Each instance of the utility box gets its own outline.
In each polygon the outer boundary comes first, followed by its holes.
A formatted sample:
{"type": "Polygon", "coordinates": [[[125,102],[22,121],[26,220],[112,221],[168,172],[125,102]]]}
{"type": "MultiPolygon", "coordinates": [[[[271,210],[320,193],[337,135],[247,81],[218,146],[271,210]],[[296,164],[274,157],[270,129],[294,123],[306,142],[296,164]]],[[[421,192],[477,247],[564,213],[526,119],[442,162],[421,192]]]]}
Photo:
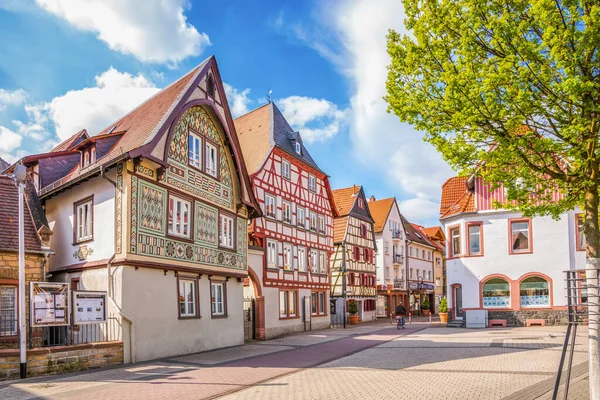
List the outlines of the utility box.
{"type": "Polygon", "coordinates": [[[466,310],[466,328],[486,328],[488,319],[488,310],[466,310]]]}

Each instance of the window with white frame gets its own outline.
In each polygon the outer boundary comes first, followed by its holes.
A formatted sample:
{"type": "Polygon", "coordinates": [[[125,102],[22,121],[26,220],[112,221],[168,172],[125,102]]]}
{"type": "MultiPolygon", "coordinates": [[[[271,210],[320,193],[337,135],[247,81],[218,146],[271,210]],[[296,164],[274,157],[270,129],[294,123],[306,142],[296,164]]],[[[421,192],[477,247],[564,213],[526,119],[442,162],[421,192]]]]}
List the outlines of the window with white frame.
{"type": "Polygon", "coordinates": [[[288,301],[289,297],[288,296],[288,292],[283,290],[279,292],[280,296],[279,300],[280,316],[282,318],[287,318],[288,316],[288,301]]]}
{"type": "Polygon", "coordinates": [[[271,240],[267,240],[267,267],[270,268],[277,268],[278,266],[278,252],[277,248],[278,246],[278,242],[271,240]]]}
{"type": "Polygon", "coordinates": [[[319,292],[319,314],[325,314],[325,293],[323,292],[319,292]]]}
{"type": "Polygon", "coordinates": [[[327,264],[328,266],[327,257],[327,253],[325,252],[320,252],[320,261],[319,259],[320,273],[323,274],[327,274],[327,264]]]}
{"type": "Polygon", "coordinates": [[[225,297],[225,282],[211,282],[211,310],[213,316],[220,316],[225,315],[226,300],[225,297]]]}
{"type": "Polygon", "coordinates": [[[282,177],[286,179],[290,179],[290,163],[287,161],[282,159],[281,170],[282,177]]]}
{"type": "Polygon", "coordinates": [[[315,176],[311,175],[309,175],[308,185],[310,191],[316,192],[316,180],[315,176]]]}
{"type": "Polygon", "coordinates": [[[319,233],[324,234],[326,233],[325,218],[324,216],[319,215],[318,217],[319,229],[319,233]]]}
{"type": "Polygon", "coordinates": [[[75,209],[76,217],[75,225],[76,229],[75,240],[76,242],[80,242],[94,238],[93,237],[93,202],[92,197],[81,201],[75,204],[75,209]]]}
{"type": "Polygon", "coordinates": [[[234,218],[226,215],[220,215],[220,246],[228,248],[234,248],[234,218]]]}
{"type": "Polygon", "coordinates": [[[189,131],[188,141],[189,153],[189,164],[197,168],[202,168],[202,141],[201,137],[189,131]]]}
{"type": "Polygon", "coordinates": [[[292,207],[290,202],[284,201],[282,203],[282,221],[287,223],[291,223],[292,207]]]}
{"type": "Polygon", "coordinates": [[[17,334],[18,323],[17,322],[17,286],[0,286],[0,311],[2,319],[2,324],[0,324],[0,336],[13,336],[17,334]]]}
{"type": "Polygon", "coordinates": [[[300,207],[297,207],[296,212],[296,216],[297,226],[304,228],[305,226],[305,222],[306,218],[305,209],[300,207]]]}
{"type": "Polygon", "coordinates": [[[295,317],[297,314],[297,305],[298,295],[297,291],[282,290],[280,293],[279,303],[280,309],[280,318],[286,318],[295,317]]]}
{"type": "Polygon", "coordinates": [[[193,317],[197,316],[196,304],[197,282],[196,280],[188,279],[179,279],[179,293],[180,315],[182,317],[193,317]]]}
{"type": "Polygon", "coordinates": [[[289,303],[288,316],[291,317],[295,317],[297,314],[297,308],[298,292],[296,291],[289,291],[289,303]]]}
{"type": "Polygon", "coordinates": [[[468,245],[467,248],[469,255],[478,255],[482,254],[481,239],[481,232],[482,224],[467,224],[468,245]]]}
{"type": "Polygon", "coordinates": [[[286,270],[292,270],[293,268],[293,256],[292,245],[288,244],[284,244],[283,247],[283,268],[286,270]]]}
{"type": "Polygon", "coordinates": [[[168,233],[172,235],[189,238],[190,234],[191,202],[190,202],[171,195],[169,198],[168,223],[168,233]]]}
{"type": "Polygon", "coordinates": [[[266,194],[265,197],[265,214],[267,217],[276,218],[276,199],[274,196],[266,194]]]}
{"type": "Polygon", "coordinates": [[[295,149],[296,153],[301,155],[302,153],[302,148],[300,143],[298,142],[296,142],[295,145],[295,149]]]}
{"type": "Polygon", "coordinates": [[[318,226],[317,228],[318,221],[317,214],[311,211],[310,214],[310,230],[316,232],[317,232],[318,226]]]}
{"type": "Polygon", "coordinates": [[[457,256],[461,254],[461,246],[460,229],[459,227],[455,227],[451,229],[450,228],[451,248],[451,256],[457,256]]]}
{"type": "Polygon", "coordinates": [[[301,272],[306,272],[306,264],[307,260],[306,249],[303,247],[299,247],[297,248],[298,260],[297,264],[298,266],[298,271],[301,272]]]}
{"type": "Polygon", "coordinates": [[[319,269],[319,258],[318,251],[316,250],[311,250],[310,253],[310,263],[311,273],[318,273],[319,269]]]}
{"type": "Polygon", "coordinates": [[[218,155],[218,151],[216,146],[211,143],[210,144],[207,140],[205,148],[206,149],[205,162],[205,172],[210,175],[216,178],[218,175],[217,165],[218,155]]]}
{"type": "Polygon", "coordinates": [[[430,281],[431,281],[431,271],[427,271],[427,280],[430,281]]]}
{"type": "Polygon", "coordinates": [[[530,252],[532,247],[531,245],[530,224],[530,220],[518,220],[514,221],[509,221],[510,228],[511,234],[511,247],[510,249],[511,253],[530,252]]]}

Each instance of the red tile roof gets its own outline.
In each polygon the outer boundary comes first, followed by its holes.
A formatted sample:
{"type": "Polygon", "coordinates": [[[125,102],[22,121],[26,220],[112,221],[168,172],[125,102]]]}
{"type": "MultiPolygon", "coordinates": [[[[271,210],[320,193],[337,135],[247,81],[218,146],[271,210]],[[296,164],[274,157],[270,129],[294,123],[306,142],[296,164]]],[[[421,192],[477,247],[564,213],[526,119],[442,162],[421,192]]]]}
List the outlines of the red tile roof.
{"type": "Polygon", "coordinates": [[[68,150],[85,139],[90,138],[86,130],[87,129],[83,129],[76,133],[69,138],[64,141],[60,143],[49,152],[59,152],[68,150]]]}
{"type": "MultiPolygon", "coordinates": [[[[0,197],[0,250],[5,250],[18,251],[18,189],[14,181],[8,176],[0,176],[0,193],[3,193],[0,197]]],[[[30,210],[26,197],[24,195],[24,235],[25,251],[42,252],[41,244],[30,210]]]]}
{"type": "Polygon", "coordinates": [[[361,191],[361,186],[353,185],[352,187],[344,188],[340,189],[332,190],[333,199],[337,210],[339,215],[342,216],[348,215],[354,206],[356,199],[356,195],[361,191]]]}
{"type": "Polygon", "coordinates": [[[343,217],[338,217],[334,219],[334,233],[333,235],[334,243],[340,243],[344,241],[345,235],[347,230],[348,216],[341,216],[343,217]]]}
{"type": "Polygon", "coordinates": [[[475,212],[475,204],[473,192],[467,189],[467,177],[454,177],[449,179],[443,184],[440,206],[440,218],[444,218],[465,212],[475,212]]]}
{"type": "Polygon", "coordinates": [[[389,198],[385,199],[370,201],[367,204],[372,217],[374,221],[374,228],[376,233],[382,232],[383,230],[392,206],[395,202],[395,198],[389,198]]]}

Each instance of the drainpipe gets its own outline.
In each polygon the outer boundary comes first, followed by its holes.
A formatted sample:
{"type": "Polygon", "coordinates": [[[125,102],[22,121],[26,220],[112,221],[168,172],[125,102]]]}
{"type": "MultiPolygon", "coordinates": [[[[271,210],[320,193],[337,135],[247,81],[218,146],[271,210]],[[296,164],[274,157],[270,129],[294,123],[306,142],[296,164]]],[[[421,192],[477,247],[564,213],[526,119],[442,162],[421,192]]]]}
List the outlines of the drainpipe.
{"type": "MultiPolygon", "coordinates": [[[[130,363],[134,363],[136,362],[134,345],[135,329],[134,323],[132,319],[122,312],[121,308],[115,301],[111,292],[111,272],[112,264],[116,256],[116,251],[110,258],[107,264],[107,296],[113,305],[117,310],[122,319],[126,320],[129,325],[129,337],[130,359],[130,363]]],[[[106,176],[103,164],[100,168],[100,176],[107,181],[117,190],[117,186],[116,183],[106,176]]],[[[116,235],[114,241],[114,247],[116,250],[116,235]]],[[[114,219],[116,220],[116,214],[114,219]]],[[[114,226],[116,226],[116,222],[115,222],[114,226]]],[[[116,196],[115,199],[116,202],[116,196]]],[[[116,206],[115,209],[116,212],[116,206]]]]}

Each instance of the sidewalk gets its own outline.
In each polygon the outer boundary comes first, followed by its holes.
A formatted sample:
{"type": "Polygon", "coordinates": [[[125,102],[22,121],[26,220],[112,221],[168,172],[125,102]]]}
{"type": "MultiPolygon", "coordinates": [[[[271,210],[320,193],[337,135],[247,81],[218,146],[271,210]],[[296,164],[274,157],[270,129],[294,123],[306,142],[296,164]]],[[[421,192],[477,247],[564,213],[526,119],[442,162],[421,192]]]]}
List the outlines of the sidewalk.
{"type": "Polygon", "coordinates": [[[403,330],[397,330],[394,325],[382,323],[366,323],[345,329],[335,329],[302,333],[264,342],[256,342],[241,346],[182,356],[108,369],[59,376],[35,378],[10,382],[0,385],[0,399],[58,398],[65,399],[73,398],[98,399],[202,399],[213,398],[238,391],[275,378],[281,377],[301,369],[312,367],[344,357],[426,328],[430,324],[414,324],[403,330]]]}

